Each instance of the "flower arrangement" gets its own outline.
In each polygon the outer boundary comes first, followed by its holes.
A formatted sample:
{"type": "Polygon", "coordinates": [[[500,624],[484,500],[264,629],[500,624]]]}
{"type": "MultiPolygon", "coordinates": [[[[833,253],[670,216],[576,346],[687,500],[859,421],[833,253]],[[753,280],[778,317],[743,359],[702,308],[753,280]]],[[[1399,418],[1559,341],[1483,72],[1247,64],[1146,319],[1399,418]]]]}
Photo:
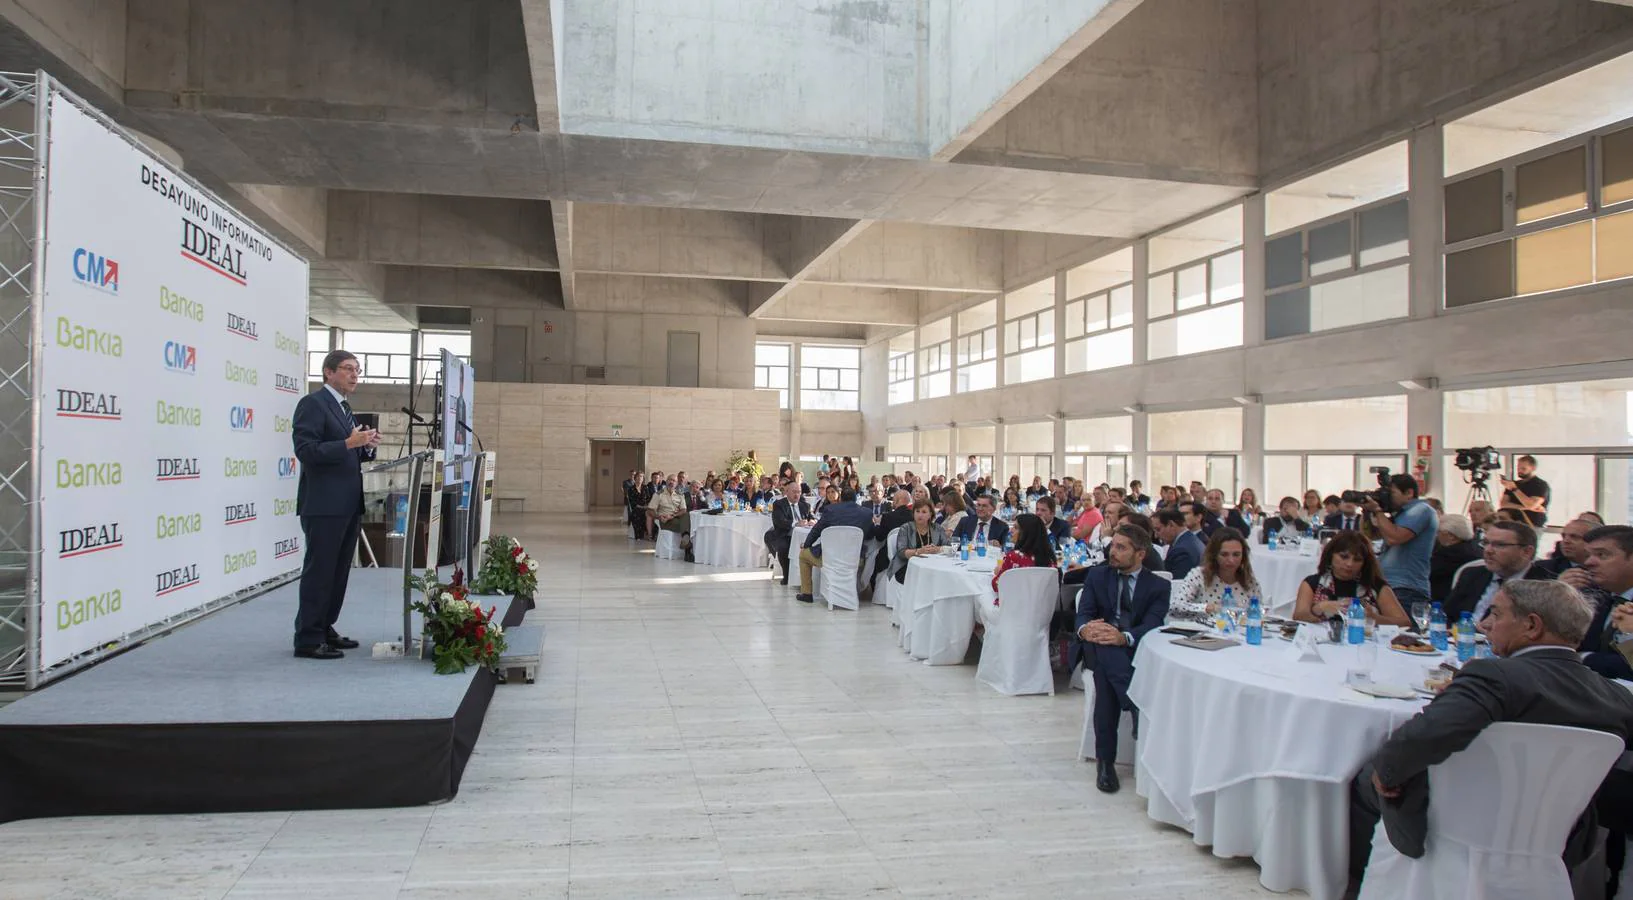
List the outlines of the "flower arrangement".
{"type": "Polygon", "coordinates": [[[751,484],[757,484],[759,479],[764,473],[764,466],[756,459],[756,451],[733,450],[725,467],[728,474],[741,474],[745,480],[751,484]]]}
{"type": "Polygon", "coordinates": [[[423,577],[412,579],[412,585],[424,592],[424,599],[413,604],[413,609],[423,614],[425,638],[434,646],[433,657],[436,674],[458,674],[472,664],[495,670],[501,655],[507,647],[503,629],[494,619],[496,609],[491,607],[486,611],[469,599],[469,589],[463,582],[463,574],[456,566],[449,584],[438,582],[435,570],[428,570],[423,577]]]}
{"type": "Polygon", "coordinates": [[[503,594],[530,597],[535,593],[538,581],[538,562],[528,555],[516,539],[503,535],[494,535],[487,540],[480,569],[472,582],[472,587],[480,594],[503,594]]]}

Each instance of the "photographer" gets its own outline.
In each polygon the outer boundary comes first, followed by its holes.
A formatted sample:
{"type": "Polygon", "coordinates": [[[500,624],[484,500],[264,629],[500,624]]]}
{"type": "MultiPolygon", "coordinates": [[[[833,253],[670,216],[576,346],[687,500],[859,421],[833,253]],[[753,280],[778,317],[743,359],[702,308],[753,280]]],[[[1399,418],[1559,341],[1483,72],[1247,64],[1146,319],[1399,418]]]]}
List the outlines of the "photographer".
{"type": "Polygon", "coordinates": [[[1500,508],[1518,510],[1529,525],[1536,529],[1542,529],[1546,524],[1547,510],[1551,497],[1551,490],[1547,482],[1535,475],[1537,461],[1532,455],[1522,455],[1516,459],[1517,480],[1500,479],[1504,491],[1501,498],[1500,508]]]}
{"type": "Polygon", "coordinates": [[[1387,480],[1393,514],[1386,513],[1374,497],[1369,495],[1362,506],[1372,523],[1374,534],[1383,540],[1385,548],[1380,558],[1383,575],[1404,608],[1410,609],[1413,602],[1430,602],[1429,571],[1439,525],[1435,511],[1420,499],[1417,480],[1408,474],[1395,474],[1387,480]]]}

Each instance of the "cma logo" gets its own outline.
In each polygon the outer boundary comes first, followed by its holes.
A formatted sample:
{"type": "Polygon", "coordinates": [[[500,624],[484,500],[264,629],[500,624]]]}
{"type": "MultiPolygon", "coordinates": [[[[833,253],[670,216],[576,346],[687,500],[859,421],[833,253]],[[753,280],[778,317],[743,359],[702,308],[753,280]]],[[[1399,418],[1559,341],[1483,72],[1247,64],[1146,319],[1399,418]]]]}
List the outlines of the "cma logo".
{"type": "Polygon", "coordinates": [[[156,596],[162,596],[197,585],[200,581],[198,563],[189,565],[156,574],[156,596]]]}
{"type": "Polygon", "coordinates": [[[118,523],[110,523],[66,530],[59,532],[59,558],[65,559],[116,548],[123,547],[123,534],[118,523]]]}
{"type": "Polygon", "coordinates": [[[298,537],[276,541],[274,547],[275,558],[280,559],[299,553],[301,549],[298,537]]]}
{"type": "Polygon", "coordinates": [[[295,457],[281,457],[278,461],[278,478],[281,480],[288,480],[297,477],[298,471],[298,464],[295,457]]]}
{"type": "Polygon", "coordinates": [[[189,374],[196,374],[197,358],[196,348],[172,340],[164,344],[164,363],[167,370],[189,374]]]}
{"type": "Polygon", "coordinates": [[[56,415],[60,417],[114,421],[122,420],[122,412],[117,395],[85,391],[57,389],[58,403],[56,415]]]}
{"type": "Polygon", "coordinates": [[[299,381],[293,376],[280,373],[275,373],[275,379],[274,386],[276,391],[291,394],[297,394],[301,393],[301,386],[299,381]]]}
{"type": "Polygon", "coordinates": [[[156,462],[157,466],[157,481],[164,482],[186,480],[199,480],[200,473],[198,458],[158,458],[156,462]]]}
{"type": "Polygon", "coordinates": [[[233,431],[245,432],[254,431],[254,412],[253,408],[241,406],[233,406],[229,414],[229,424],[233,431]]]}
{"type": "Polygon", "coordinates": [[[227,313],[227,330],[231,333],[253,340],[259,341],[257,327],[255,322],[239,315],[227,313]]]}
{"type": "Polygon", "coordinates": [[[119,289],[119,263],[107,257],[98,255],[84,248],[77,248],[72,255],[72,267],[76,279],[85,284],[111,294],[117,294],[119,289]]]}

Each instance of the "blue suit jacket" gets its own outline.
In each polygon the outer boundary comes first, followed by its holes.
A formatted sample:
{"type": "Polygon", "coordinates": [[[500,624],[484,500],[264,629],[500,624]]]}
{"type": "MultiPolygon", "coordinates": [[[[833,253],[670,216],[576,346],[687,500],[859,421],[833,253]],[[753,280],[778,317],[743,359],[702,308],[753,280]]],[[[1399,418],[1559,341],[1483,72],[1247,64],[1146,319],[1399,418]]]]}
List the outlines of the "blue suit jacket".
{"type": "Polygon", "coordinates": [[[1053,536],[1057,543],[1063,540],[1071,535],[1071,525],[1062,518],[1056,517],[1050,523],[1047,527],[1047,532],[1049,536],[1053,536]]]}
{"type": "MultiPolygon", "coordinates": [[[[973,540],[979,520],[973,515],[966,515],[959,523],[955,529],[952,536],[955,540],[973,540]]],[[[1002,544],[1009,531],[1009,526],[995,516],[988,524],[988,540],[1002,544]]]]}
{"type": "Polygon", "coordinates": [[[821,534],[826,528],[836,526],[854,526],[861,530],[864,542],[873,529],[873,523],[870,509],[852,502],[841,501],[823,505],[817,523],[813,526],[803,547],[811,549],[813,556],[821,557],[821,549],[817,542],[821,534]]]}
{"type": "Polygon", "coordinates": [[[1192,532],[1184,531],[1171,545],[1164,559],[1163,569],[1173,575],[1176,581],[1184,578],[1196,566],[1200,563],[1205,547],[1201,539],[1192,532]]]}
{"type": "Polygon", "coordinates": [[[1131,605],[1117,610],[1119,584],[1117,571],[1108,565],[1090,567],[1078,599],[1076,631],[1089,622],[1097,620],[1109,622],[1132,637],[1133,643],[1125,647],[1111,647],[1085,643],[1086,659],[1092,666],[1098,654],[1106,652],[1125,654],[1124,659],[1130,659],[1140,640],[1151,630],[1162,626],[1170,607],[1171,582],[1148,571],[1142,571],[1135,583],[1131,605]]]}
{"type": "Polygon", "coordinates": [[[354,428],[343,408],[326,387],[320,387],[298,401],[292,420],[292,439],[294,453],[300,464],[296,511],[299,516],[352,516],[360,514],[363,506],[362,493],[361,462],[374,459],[375,451],[367,448],[348,449],[344,444],[354,428]]]}

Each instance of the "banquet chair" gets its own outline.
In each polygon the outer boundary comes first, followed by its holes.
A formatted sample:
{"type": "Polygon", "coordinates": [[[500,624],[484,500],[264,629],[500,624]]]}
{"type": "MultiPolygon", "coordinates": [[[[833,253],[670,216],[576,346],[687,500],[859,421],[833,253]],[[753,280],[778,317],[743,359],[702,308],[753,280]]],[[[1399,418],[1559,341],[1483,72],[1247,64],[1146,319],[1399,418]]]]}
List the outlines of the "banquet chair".
{"type": "MultiPolygon", "coordinates": [[[[1096,693],[1092,673],[1079,667],[1077,673],[1081,675],[1081,685],[1085,696],[1083,722],[1079,758],[1083,760],[1096,760],[1093,721],[1093,711],[1096,693]]],[[[1134,729],[1134,711],[1124,710],[1119,718],[1117,765],[1133,766],[1137,757],[1137,744],[1134,729]]]]}
{"type": "Polygon", "coordinates": [[[1059,572],[1051,566],[1009,569],[999,576],[997,585],[999,602],[997,619],[986,629],[976,674],[977,680],[1006,695],[1037,694],[1054,694],[1054,679],[1049,657],[1049,629],[1059,601],[1059,572]]]}
{"type": "Polygon", "coordinates": [[[853,526],[835,526],[824,529],[819,539],[822,550],[822,566],[813,568],[813,576],[819,571],[823,577],[814,580],[813,587],[816,596],[828,603],[830,609],[839,608],[854,610],[859,609],[859,596],[857,582],[863,535],[861,529],[853,526]]]}
{"type": "Polygon", "coordinates": [[[1485,728],[1466,749],[1429,769],[1430,793],[1426,855],[1416,860],[1402,856],[1389,841],[1384,827],[1375,828],[1372,853],[1362,883],[1359,900],[1473,900],[1533,900],[1572,897],[1569,875],[1561,858],[1570,830],[1623,750],[1623,740],[1614,734],[1578,728],[1501,721],[1485,728]]]}
{"type": "Polygon", "coordinates": [[[1165,570],[1148,570],[1161,579],[1171,582],[1174,580],[1172,573],[1165,570]]]}
{"type": "Polygon", "coordinates": [[[679,560],[684,560],[684,552],[680,545],[680,535],[676,531],[660,530],[657,537],[655,554],[658,559],[679,560]]]}
{"type": "MultiPolygon", "coordinates": [[[[873,603],[882,604],[893,611],[895,604],[895,598],[892,592],[898,587],[890,575],[887,567],[875,574],[875,588],[873,594],[873,603]]],[[[893,560],[896,552],[898,533],[893,529],[886,538],[887,560],[893,560]]],[[[891,621],[895,622],[894,614],[891,621]]]]}

